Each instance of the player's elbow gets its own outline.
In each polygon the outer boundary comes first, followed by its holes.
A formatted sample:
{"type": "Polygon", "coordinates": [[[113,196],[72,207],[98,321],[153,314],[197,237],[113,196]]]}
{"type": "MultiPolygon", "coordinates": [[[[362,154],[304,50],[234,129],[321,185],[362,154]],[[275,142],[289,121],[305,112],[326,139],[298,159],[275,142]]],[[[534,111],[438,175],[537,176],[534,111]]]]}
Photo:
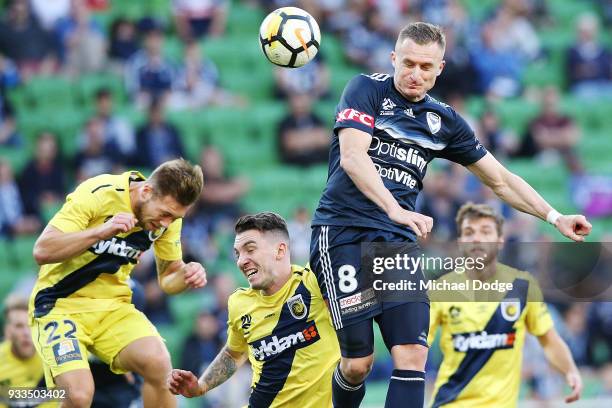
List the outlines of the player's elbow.
{"type": "Polygon", "coordinates": [[[44,245],[38,242],[37,241],[33,248],[33,256],[36,263],[40,266],[50,263],[52,263],[51,260],[51,254],[49,251],[45,249],[44,245]]]}
{"type": "Polygon", "coordinates": [[[358,152],[352,150],[348,150],[341,153],[340,161],[340,165],[343,170],[349,175],[354,174],[356,170],[359,166],[359,156],[358,152]]]}
{"type": "Polygon", "coordinates": [[[180,283],[175,279],[166,279],[162,277],[158,280],[161,290],[167,295],[174,295],[178,294],[182,292],[186,289],[186,285],[180,283]]]}

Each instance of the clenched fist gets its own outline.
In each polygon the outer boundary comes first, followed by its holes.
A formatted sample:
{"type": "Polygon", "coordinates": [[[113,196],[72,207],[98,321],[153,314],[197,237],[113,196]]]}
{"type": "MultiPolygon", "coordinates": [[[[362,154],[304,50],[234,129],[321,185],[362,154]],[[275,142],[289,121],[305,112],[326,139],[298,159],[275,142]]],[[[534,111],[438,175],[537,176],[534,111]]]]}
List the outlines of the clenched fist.
{"type": "Polygon", "coordinates": [[[169,375],[167,381],[167,385],[170,391],[171,392],[176,395],[181,395],[188,398],[191,398],[203,395],[205,392],[200,385],[196,376],[192,372],[178,369],[173,369],[169,375]]]}
{"type": "Polygon", "coordinates": [[[108,239],[112,237],[117,234],[124,233],[129,231],[135,227],[138,221],[135,216],[131,213],[117,213],[110,219],[100,226],[99,227],[99,236],[101,240],[108,239]]]}
{"type": "Polygon", "coordinates": [[[203,266],[196,262],[190,262],[183,266],[184,277],[184,281],[186,285],[190,288],[195,289],[201,288],[205,286],[207,282],[206,276],[206,272],[203,266]]]}

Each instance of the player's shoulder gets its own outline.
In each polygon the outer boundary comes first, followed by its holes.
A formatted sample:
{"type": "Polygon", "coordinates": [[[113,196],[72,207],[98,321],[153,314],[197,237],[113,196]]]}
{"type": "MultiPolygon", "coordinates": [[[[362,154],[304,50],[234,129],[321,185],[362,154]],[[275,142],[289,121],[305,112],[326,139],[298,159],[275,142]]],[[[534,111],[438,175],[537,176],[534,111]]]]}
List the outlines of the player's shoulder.
{"type": "Polygon", "coordinates": [[[459,114],[449,105],[441,101],[440,101],[428,94],[426,96],[427,100],[426,101],[426,107],[428,111],[432,111],[437,113],[446,118],[455,119],[459,114]]]}
{"type": "Polygon", "coordinates": [[[370,74],[361,73],[354,76],[349,82],[346,89],[353,89],[361,93],[366,92],[384,92],[389,86],[392,82],[392,77],[387,74],[376,73],[370,74]]]}
{"type": "Polygon", "coordinates": [[[92,194],[99,192],[103,192],[116,191],[120,192],[125,191],[129,183],[130,177],[134,174],[140,174],[137,172],[127,172],[120,174],[101,174],[85,180],[77,187],[77,191],[92,194]]]}
{"type": "Polygon", "coordinates": [[[243,302],[248,301],[253,298],[257,296],[254,290],[250,288],[240,287],[235,289],[233,293],[229,296],[228,301],[228,306],[235,306],[239,305],[243,302]]]}
{"type": "Polygon", "coordinates": [[[307,283],[311,283],[314,279],[316,282],[316,277],[310,268],[308,264],[303,266],[294,264],[290,266],[293,278],[303,281],[307,283]]]}

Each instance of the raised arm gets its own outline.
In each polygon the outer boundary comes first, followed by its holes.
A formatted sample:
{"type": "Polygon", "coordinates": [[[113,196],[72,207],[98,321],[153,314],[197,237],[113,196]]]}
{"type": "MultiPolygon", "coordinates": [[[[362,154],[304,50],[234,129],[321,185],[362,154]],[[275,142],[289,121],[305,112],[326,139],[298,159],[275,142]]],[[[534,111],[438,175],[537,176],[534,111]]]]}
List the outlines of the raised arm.
{"type": "Polygon", "coordinates": [[[572,388],[572,392],[564,399],[568,403],[574,402],[580,398],[583,386],[581,376],[576,366],[570,351],[567,345],[553,327],[543,335],[537,338],[543,348],[547,360],[554,368],[564,375],[567,383],[572,388]]]}
{"type": "Polygon", "coordinates": [[[189,398],[201,396],[229,379],[242,364],[247,360],[247,354],[230,350],[226,344],[223,348],[207,368],[199,379],[192,373],[188,371],[176,369],[173,369],[168,379],[168,386],[171,392],[177,395],[179,394],[189,398]]]}
{"type": "Polygon", "coordinates": [[[340,165],[361,192],[383,210],[392,221],[410,227],[418,237],[426,236],[431,231],[433,224],[433,218],[403,209],[384,184],[367,152],[370,146],[372,138],[368,133],[354,128],[344,128],[339,131],[340,154],[341,156],[340,165]]]}
{"type": "Polygon", "coordinates": [[[135,227],[137,221],[133,214],[127,213],[118,213],[105,223],[96,227],[74,232],[63,232],[51,225],[47,225],[35,243],[33,250],[33,255],[36,262],[40,265],[62,262],[84,252],[98,241],[110,238],[119,233],[126,232],[135,227]]]}
{"type": "Polygon", "coordinates": [[[584,241],[584,237],[590,233],[592,226],[583,215],[561,215],[555,210],[526,182],[520,177],[510,172],[488,152],[483,158],[466,167],[473,173],[485,184],[491,188],[499,198],[518,210],[532,215],[551,223],[565,236],[575,241],[584,241]]]}

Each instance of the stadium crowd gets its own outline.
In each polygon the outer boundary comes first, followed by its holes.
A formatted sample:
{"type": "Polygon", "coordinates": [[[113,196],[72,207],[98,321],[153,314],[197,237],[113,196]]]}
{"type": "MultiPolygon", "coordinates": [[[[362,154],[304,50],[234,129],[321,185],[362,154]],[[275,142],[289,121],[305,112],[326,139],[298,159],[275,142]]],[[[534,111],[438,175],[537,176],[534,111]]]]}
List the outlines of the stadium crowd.
{"type": "MultiPolygon", "coordinates": [[[[306,169],[326,164],[333,112],[321,112],[316,106],[330,107],[338,97],[333,81],[335,70],[346,67],[351,72],[388,72],[396,33],[408,21],[424,20],[443,26],[447,37],[446,66],[432,94],[455,108],[469,121],[482,143],[502,161],[535,168],[535,172],[559,172],[567,175],[556,188],[581,194],[571,205],[603,220],[612,215],[612,168],[591,167],[596,158],[580,144],[612,129],[579,116],[585,107],[612,100],[612,2],[604,0],[576,0],[566,3],[581,6],[580,13],[560,12],[561,3],[544,0],[507,0],[480,2],[453,0],[302,0],[294,3],[316,17],[324,32],[320,57],[303,68],[291,70],[276,68],[266,98],[236,88],[224,73],[224,61],[207,56],[207,41],[232,37],[232,14],[238,9],[258,15],[293,2],[205,0],[141,1],[122,7],[109,0],[4,0],[0,22],[0,240],[4,243],[35,237],[78,182],[101,173],[116,173],[133,168],[148,171],[170,158],[187,157],[201,164],[205,177],[205,190],[183,225],[183,247],[186,257],[204,263],[212,279],[207,288],[191,293],[186,300],[168,299],[159,287],[153,258],[145,255],[132,276],[144,285],[145,313],[158,327],[181,328],[170,344],[175,366],[198,372],[213,359],[225,341],[228,296],[241,282],[232,260],[233,222],[252,207],[246,200],[258,187],[258,180],[249,172],[250,146],[235,145],[232,155],[214,140],[233,137],[230,132],[210,138],[194,133],[181,119],[180,112],[200,112],[211,108],[238,111],[265,104],[282,103],[285,109],[267,129],[274,161],[266,164],[271,172],[281,173],[290,168],[306,169]],[[47,88],[49,79],[83,86],[76,104],[56,111],[79,110],[76,125],[63,128],[53,125],[53,108],[67,100],[60,85],[47,88]],[[108,78],[85,90],[83,78],[108,78]],[[326,49],[326,38],[335,38],[338,50],[326,49]],[[27,121],[37,121],[38,127],[27,126],[27,121]]],[[[551,238],[535,221],[510,209],[458,165],[437,163],[432,167],[416,210],[435,219],[431,241],[447,241],[456,238],[455,213],[466,200],[493,205],[507,220],[507,242],[531,242],[551,238]]],[[[586,394],[612,396],[612,303],[551,304],[553,318],[576,361],[593,379],[586,394]]],[[[537,351],[536,344],[528,340],[523,377],[527,395],[542,402],[560,395],[563,385],[537,351]]],[[[308,260],[311,213],[317,194],[289,210],[293,262],[303,264],[308,260]]],[[[238,376],[199,403],[205,406],[223,406],[227,389],[248,389],[249,373],[238,376]]],[[[25,291],[36,272],[33,268],[12,279],[0,292],[3,296],[10,290],[25,291]]],[[[391,367],[389,360],[377,359],[370,381],[388,377],[391,367]]],[[[254,25],[244,46],[256,47],[254,25]]],[[[440,355],[431,352],[430,372],[434,372],[440,355]]],[[[1,275],[12,273],[7,262],[0,263],[1,275]]],[[[242,52],[227,46],[226,54],[242,52]]],[[[247,65],[241,75],[250,76],[247,65]]]]}

